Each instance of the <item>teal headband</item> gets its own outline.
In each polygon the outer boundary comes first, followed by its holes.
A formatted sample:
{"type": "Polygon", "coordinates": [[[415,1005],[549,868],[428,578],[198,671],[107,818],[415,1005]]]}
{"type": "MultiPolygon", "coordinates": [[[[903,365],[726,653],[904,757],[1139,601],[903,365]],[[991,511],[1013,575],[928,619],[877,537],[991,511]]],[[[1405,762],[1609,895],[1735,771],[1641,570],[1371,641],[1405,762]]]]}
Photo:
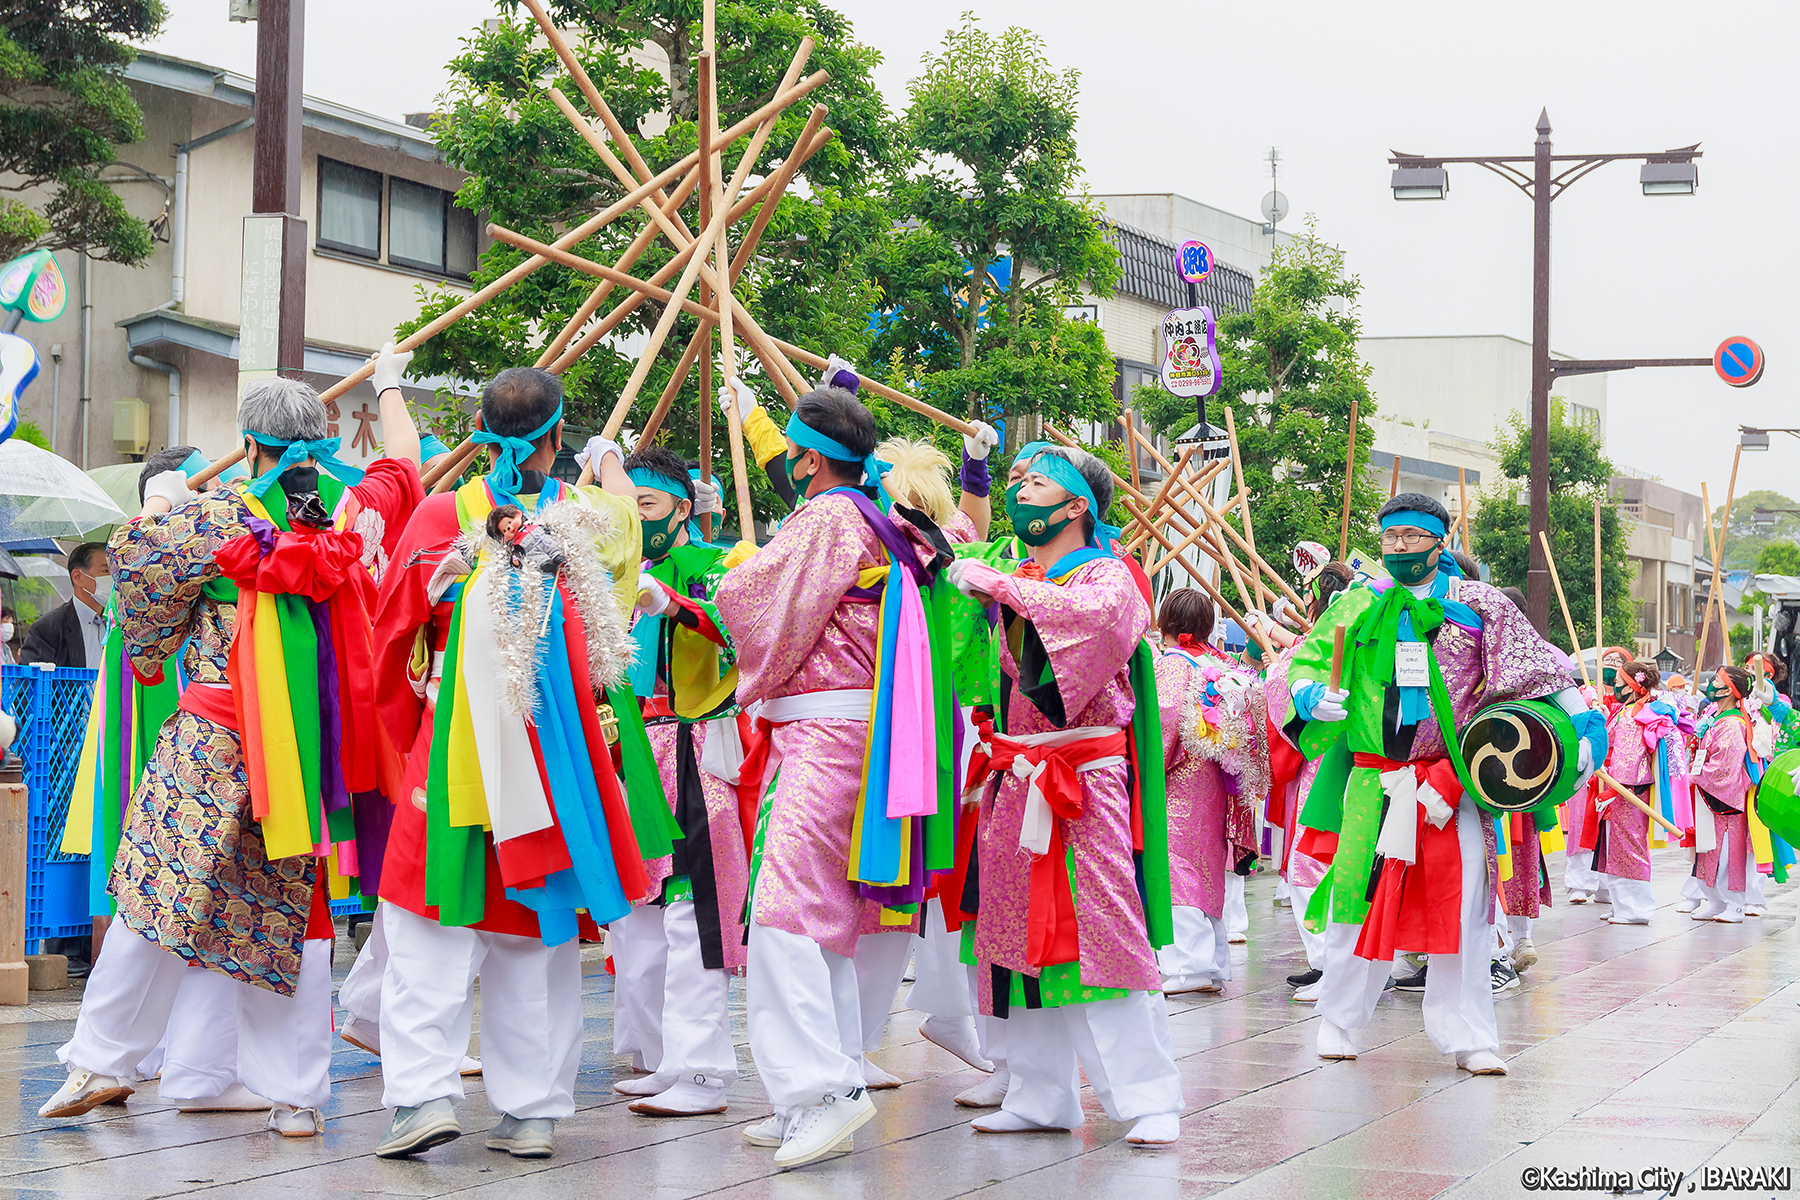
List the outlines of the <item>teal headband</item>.
{"type": "MultiPolygon", "coordinates": [[[[210,460],[196,449],[179,468],[190,479],[210,465],[210,460]]],[[[217,476],[223,485],[236,479],[248,477],[248,471],[240,461],[222,470],[217,476]]]]}
{"type": "Polygon", "coordinates": [[[360,483],[365,473],[362,469],[343,462],[337,456],[342,439],[336,437],[312,440],[301,439],[285,440],[273,438],[247,429],[244,433],[266,449],[281,449],[283,453],[277,466],[254,479],[248,486],[249,493],[260,499],[282,474],[298,463],[311,459],[341,481],[350,485],[360,483]]]}
{"type": "Polygon", "coordinates": [[[671,495],[680,500],[690,499],[687,487],[681,482],[665,474],[646,468],[641,467],[628,470],[628,476],[636,486],[651,488],[671,495]]]}
{"type": "Polygon", "coordinates": [[[1028,463],[1045,450],[1051,448],[1051,443],[1043,441],[1032,441],[1021,447],[1012,460],[1011,466],[1017,466],[1023,463],[1028,463]]]}
{"type": "Polygon", "coordinates": [[[837,441],[812,429],[796,413],[790,417],[785,430],[786,437],[804,449],[809,449],[837,462],[861,464],[864,475],[864,486],[875,486],[882,507],[886,509],[893,502],[882,481],[882,474],[892,465],[877,459],[874,455],[858,456],[837,441]]]}
{"type": "Polygon", "coordinates": [[[524,482],[518,465],[536,452],[535,441],[553,429],[563,418],[564,404],[559,402],[556,410],[547,421],[523,437],[509,437],[478,428],[470,437],[475,444],[499,446],[492,469],[486,479],[496,495],[509,501],[517,499],[517,492],[524,482]]]}
{"type": "Polygon", "coordinates": [[[1431,513],[1419,510],[1395,510],[1380,519],[1380,528],[1384,530],[1396,525],[1409,525],[1427,531],[1440,538],[1446,536],[1447,528],[1444,522],[1431,513]]]}
{"type": "Polygon", "coordinates": [[[1059,454],[1040,454],[1031,462],[1030,471],[1039,474],[1064,488],[1072,498],[1085,498],[1095,522],[1095,530],[1088,544],[1111,553],[1111,542],[1120,531],[1104,522],[1104,515],[1088,483],[1074,463],[1059,454]]]}

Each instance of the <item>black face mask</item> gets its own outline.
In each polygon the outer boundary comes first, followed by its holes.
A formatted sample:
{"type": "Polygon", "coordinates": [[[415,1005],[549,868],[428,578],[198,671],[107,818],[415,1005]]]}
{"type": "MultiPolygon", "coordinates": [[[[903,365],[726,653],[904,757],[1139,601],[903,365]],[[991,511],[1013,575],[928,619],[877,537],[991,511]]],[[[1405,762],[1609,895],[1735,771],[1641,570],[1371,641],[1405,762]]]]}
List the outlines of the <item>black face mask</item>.
{"type": "Polygon", "coordinates": [[[296,465],[281,474],[279,481],[288,501],[288,517],[291,524],[303,524],[316,528],[325,528],[331,524],[331,515],[324,507],[318,493],[319,475],[316,466],[296,465]]]}

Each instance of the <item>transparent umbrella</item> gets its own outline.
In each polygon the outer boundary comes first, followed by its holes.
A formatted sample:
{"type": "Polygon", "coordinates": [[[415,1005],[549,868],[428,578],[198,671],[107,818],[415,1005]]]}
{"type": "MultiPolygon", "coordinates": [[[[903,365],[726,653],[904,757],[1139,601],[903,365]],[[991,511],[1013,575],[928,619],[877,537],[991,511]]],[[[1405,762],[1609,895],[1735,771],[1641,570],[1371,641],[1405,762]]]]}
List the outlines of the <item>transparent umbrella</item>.
{"type": "Polygon", "coordinates": [[[0,444],[0,542],[35,537],[79,537],[97,529],[123,522],[127,516],[100,485],[70,462],[46,450],[14,438],[0,444]]]}

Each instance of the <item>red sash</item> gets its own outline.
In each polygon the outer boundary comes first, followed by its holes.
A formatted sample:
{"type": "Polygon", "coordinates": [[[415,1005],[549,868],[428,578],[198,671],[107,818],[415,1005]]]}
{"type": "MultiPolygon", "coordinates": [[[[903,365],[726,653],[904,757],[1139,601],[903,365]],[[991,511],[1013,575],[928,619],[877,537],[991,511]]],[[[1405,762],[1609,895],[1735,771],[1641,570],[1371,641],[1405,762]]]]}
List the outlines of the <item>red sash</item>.
{"type": "Polygon", "coordinates": [[[1436,955],[1459,952],[1462,864],[1454,810],[1463,790],[1450,761],[1445,758],[1402,764],[1374,754],[1355,753],[1353,766],[1386,772],[1410,767],[1419,783],[1428,784],[1453,808],[1452,816],[1440,830],[1428,821],[1422,803],[1417,809],[1417,861],[1411,864],[1389,859],[1382,864],[1380,879],[1355,950],[1356,956],[1375,961],[1391,961],[1397,949],[1436,955]]]}

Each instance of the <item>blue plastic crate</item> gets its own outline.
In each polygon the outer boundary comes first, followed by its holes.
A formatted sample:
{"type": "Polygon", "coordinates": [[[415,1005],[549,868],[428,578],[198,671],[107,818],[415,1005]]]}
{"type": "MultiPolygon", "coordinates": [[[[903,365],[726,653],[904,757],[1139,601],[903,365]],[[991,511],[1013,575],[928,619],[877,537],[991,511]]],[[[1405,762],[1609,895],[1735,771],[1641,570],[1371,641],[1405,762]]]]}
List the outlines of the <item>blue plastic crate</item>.
{"type": "Polygon", "coordinates": [[[20,726],[12,751],[21,761],[29,798],[26,931],[27,944],[50,938],[85,935],[93,929],[88,909],[88,856],[62,854],[59,848],[67,817],[98,671],[70,668],[45,671],[33,666],[7,665],[0,667],[0,707],[11,713],[20,726]]]}

